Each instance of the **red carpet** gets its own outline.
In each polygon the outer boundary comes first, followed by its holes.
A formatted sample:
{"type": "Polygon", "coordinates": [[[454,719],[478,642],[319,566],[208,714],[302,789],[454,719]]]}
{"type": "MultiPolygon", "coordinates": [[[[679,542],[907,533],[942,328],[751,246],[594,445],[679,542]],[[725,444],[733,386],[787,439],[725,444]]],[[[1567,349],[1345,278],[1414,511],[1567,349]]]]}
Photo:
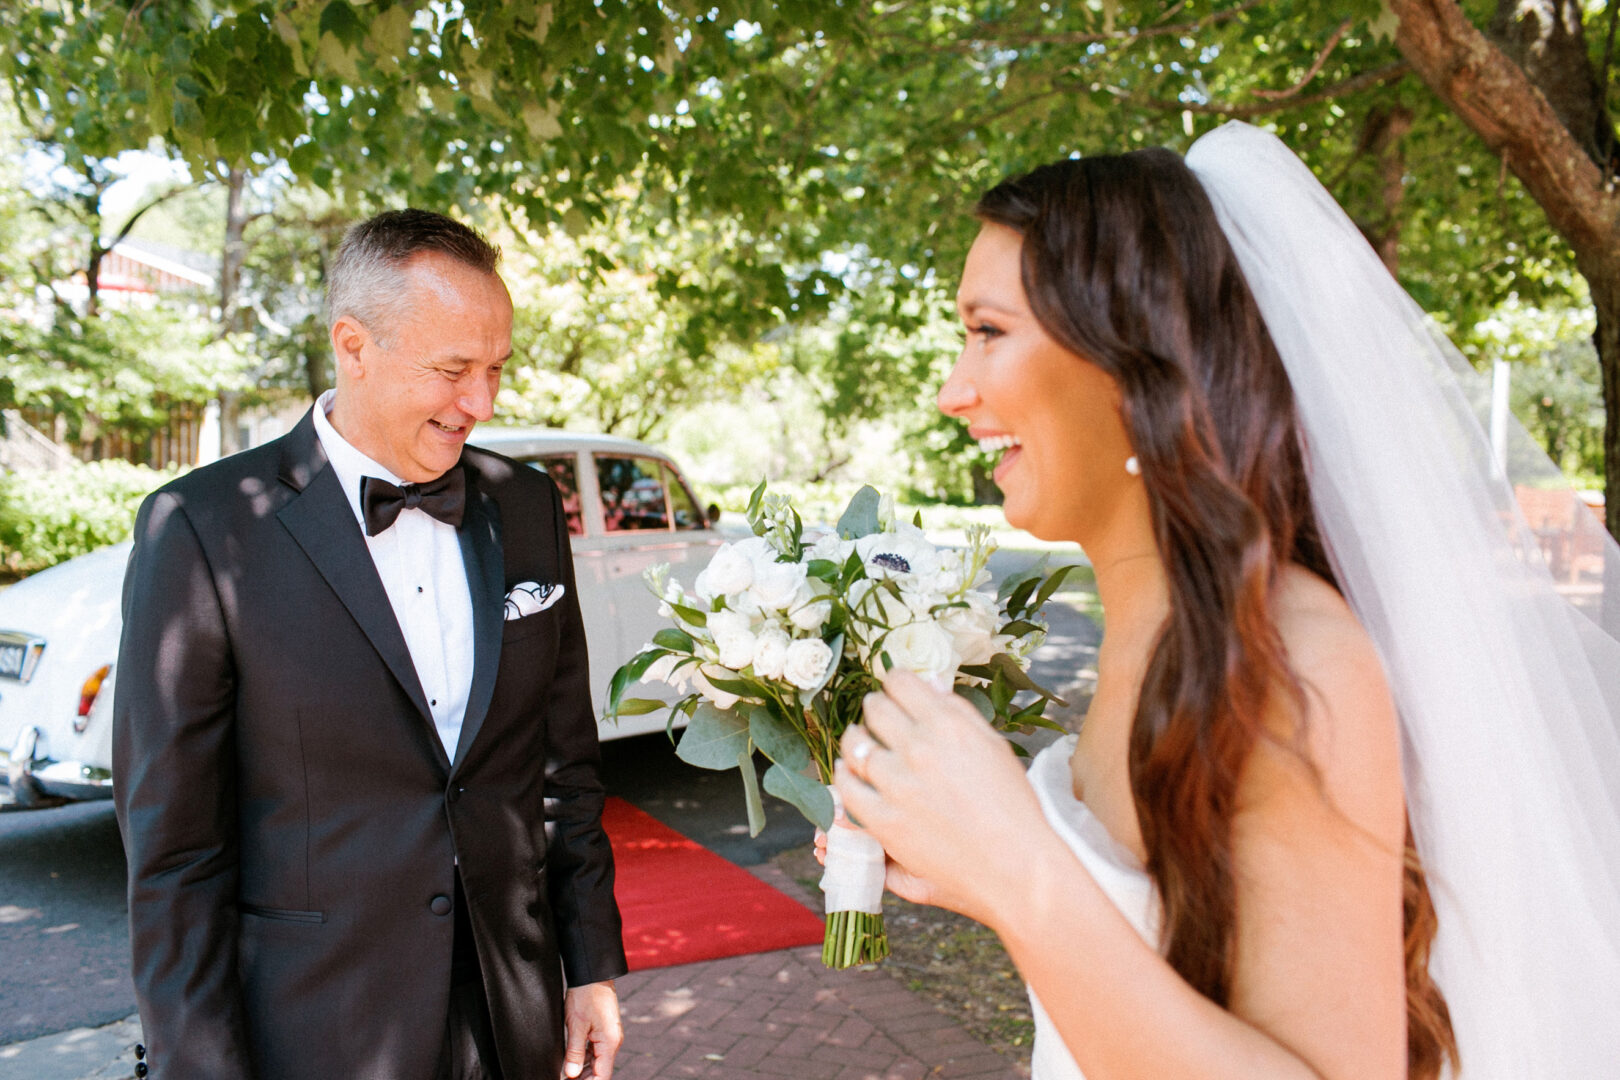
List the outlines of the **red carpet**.
{"type": "Polygon", "coordinates": [[[602,820],[615,853],[617,898],[624,922],[624,941],[631,971],[820,943],[824,933],[823,920],[798,902],[619,798],[609,797],[602,820]]]}

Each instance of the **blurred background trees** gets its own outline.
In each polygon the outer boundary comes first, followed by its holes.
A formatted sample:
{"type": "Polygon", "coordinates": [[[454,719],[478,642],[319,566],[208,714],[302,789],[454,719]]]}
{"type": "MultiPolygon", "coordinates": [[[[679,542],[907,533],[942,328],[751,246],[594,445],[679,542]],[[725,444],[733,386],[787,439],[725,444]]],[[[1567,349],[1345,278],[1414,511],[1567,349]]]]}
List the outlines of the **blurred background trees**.
{"type": "Polygon", "coordinates": [[[1189,142],[1232,116],[1271,127],[1315,169],[1400,279],[1478,367],[1513,363],[1516,412],[1578,484],[1608,489],[1611,529],[1620,518],[1620,285],[1612,0],[1357,0],[1334,6],[1297,0],[1088,1],[1026,5],[1000,0],[734,0],[697,6],[672,0],[214,0],[26,0],[0,11],[4,184],[0,193],[1,405],[55,418],[53,434],[83,457],[98,456],[97,432],[125,431],[124,456],[160,464],[158,425],[179,403],[217,415],[224,451],[269,432],[250,418],[305,402],[331,382],[320,304],[325,265],[346,224],[380,208],[410,203],[454,210],[498,239],[518,309],[516,358],[498,404],[502,419],[613,431],[672,443],[701,479],[724,491],[764,472],[793,483],[876,480],[933,500],[993,501],[986,461],[931,400],[959,345],[950,306],[977,194],[1003,176],[1064,155],[1189,142]],[[117,309],[65,290],[122,231],[129,239],[201,252],[214,268],[207,291],[117,309]],[[144,151],[142,176],[113,192],[130,150],[144,151]]]}

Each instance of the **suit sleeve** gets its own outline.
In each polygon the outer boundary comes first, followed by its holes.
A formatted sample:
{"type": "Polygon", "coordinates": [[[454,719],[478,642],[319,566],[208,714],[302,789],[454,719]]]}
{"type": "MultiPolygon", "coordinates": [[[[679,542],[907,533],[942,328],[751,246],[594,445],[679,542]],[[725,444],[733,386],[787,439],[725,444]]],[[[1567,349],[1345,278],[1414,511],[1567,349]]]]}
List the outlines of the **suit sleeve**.
{"type": "Polygon", "coordinates": [[[627,971],[620,915],[613,893],[614,873],[613,855],[601,823],[605,794],[600,775],[600,749],[589,684],[587,646],[579,604],[564,510],[554,484],[550,487],[557,533],[558,579],[566,588],[562,598],[563,624],[550,700],[544,704],[548,715],[545,786],[548,882],[557,940],[568,985],[578,986],[621,976],[627,971]]]}
{"type": "Polygon", "coordinates": [[[133,975],[152,1077],[245,1078],[251,1077],[237,968],[238,931],[233,662],[216,583],[180,496],[165,489],[148,498],[139,512],[123,595],[124,620],[114,704],[114,768],[116,809],[128,861],[133,975]]]}

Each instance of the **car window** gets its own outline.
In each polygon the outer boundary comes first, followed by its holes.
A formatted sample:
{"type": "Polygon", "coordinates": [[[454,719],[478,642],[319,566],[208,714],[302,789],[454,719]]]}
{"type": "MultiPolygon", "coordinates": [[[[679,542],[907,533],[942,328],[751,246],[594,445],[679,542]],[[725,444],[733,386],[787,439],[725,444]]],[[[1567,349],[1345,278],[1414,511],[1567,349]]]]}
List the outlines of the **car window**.
{"type": "Polygon", "coordinates": [[[541,458],[527,459],[528,464],[547,473],[558,487],[567,521],[568,531],[571,536],[580,536],[584,534],[581,509],[581,501],[577,481],[575,455],[570,453],[550,455],[541,458]]]}
{"type": "Polygon", "coordinates": [[[598,454],[595,459],[605,527],[608,532],[670,529],[659,460],[651,458],[598,454]]]}
{"type": "Polygon", "coordinates": [[[665,486],[669,495],[669,503],[674,521],[676,530],[700,530],[706,528],[708,524],[706,516],[678,473],[666,462],[663,466],[665,486]]]}

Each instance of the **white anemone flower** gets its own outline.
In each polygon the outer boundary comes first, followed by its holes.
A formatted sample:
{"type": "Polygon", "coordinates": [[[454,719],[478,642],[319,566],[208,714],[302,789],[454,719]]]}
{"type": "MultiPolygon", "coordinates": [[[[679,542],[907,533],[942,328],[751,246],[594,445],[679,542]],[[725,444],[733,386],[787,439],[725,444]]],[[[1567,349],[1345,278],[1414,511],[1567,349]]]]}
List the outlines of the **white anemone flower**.
{"type": "Polygon", "coordinates": [[[855,543],[869,577],[884,579],[900,578],[913,575],[924,580],[930,579],[939,569],[939,552],[925,537],[921,531],[912,526],[902,526],[893,532],[872,534],[858,539],[855,543]]]}

